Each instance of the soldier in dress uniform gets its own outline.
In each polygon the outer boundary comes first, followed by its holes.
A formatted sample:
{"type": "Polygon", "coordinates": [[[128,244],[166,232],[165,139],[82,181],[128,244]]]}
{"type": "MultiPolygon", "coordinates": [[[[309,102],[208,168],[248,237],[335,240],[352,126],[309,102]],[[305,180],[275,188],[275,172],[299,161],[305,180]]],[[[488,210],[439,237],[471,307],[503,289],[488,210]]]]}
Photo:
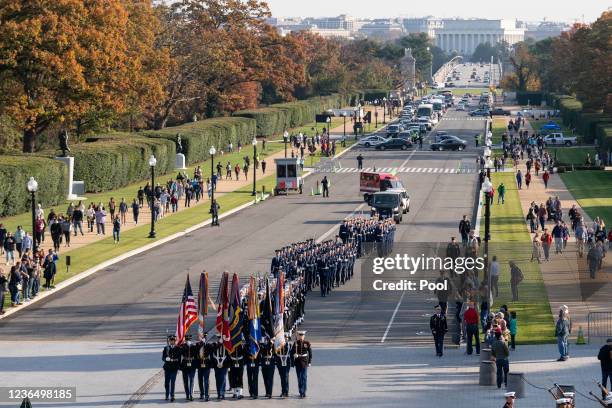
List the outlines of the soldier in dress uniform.
{"type": "Polygon", "coordinates": [[[306,331],[298,331],[297,334],[298,338],[292,347],[291,352],[296,372],[300,397],[301,398],[305,398],[307,389],[307,370],[312,361],[312,354],[311,345],[305,338],[306,331]]]}
{"type": "Polygon", "coordinates": [[[176,336],[172,335],[167,338],[168,345],[164,347],[162,355],[163,367],[165,379],[164,381],[165,391],[165,400],[175,401],[175,386],[177,374],[179,368],[181,353],[179,347],[176,346],[176,336]]]}
{"type": "Polygon", "coordinates": [[[258,399],[258,389],[259,363],[259,355],[260,349],[253,355],[249,353],[245,360],[249,392],[251,399],[258,399]]]}
{"type": "Polygon", "coordinates": [[[443,344],[445,335],[448,330],[447,325],[446,315],[442,313],[442,309],[440,305],[435,305],[435,313],[431,316],[430,321],[430,328],[434,339],[436,354],[439,358],[443,356],[443,344]]]}
{"type": "Polygon", "coordinates": [[[317,263],[317,268],[320,282],[320,286],[321,296],[324,297],[328,294],[328,269],[326,256],[324,254],[320,254],[317,263]]]}
{"type": "Polygon", "coordinates": [[[200,399],[202,400],[209,401],[209,384],[210,370],[215,367],[215,362],[213,355],[215,348],[215,344],[207,340],[207,333],[205,333],[203,340],[198,343],[199,351],[199,365],[197,369],[198,382],[200,393],[200,399]]]}
{"type": "Polygon", "coordinates": [[[240,345],[235,346],[234,351],[229,354],[230,359],[229,378],[230,387],[233,392],[233,397],[237,399],[242,399],[243,380],[244,370],[244,348],[242,344],[238,344],[240,345]]]}
{"type": "Polygon", "coordinates": [[[274,381],[275,361],[274,348],[268,336],[267,335],[262,338],[262,342],[260,343],[259,360],[263,377],[265,390],[265,395],[268,399],[272,398],[273,386],[274,381]]]}
{"type": "Polygon", "coordinates": [[[220,336],[217,334],[216,342],[212,346],[212,356],[214,361],[215,379],[218,399],[221,400],[225,399],[226,380],[228,368],[230,364],[230,360],[227,353],[220,336]]]}
{"type": "Polygon", "coordinates": [[[199,348],[197,344],[192,342],[192,336],[188,333],[185,337],[185,343],[181,345],[180,349],[181,351],[181,355],[180,368],[182,372],[183,382],[187,401],[193,401],[193,396],[194,380],[197,367],[200,365],[199,358],[199,348]]]}
{"type": "Polygon", "coordinates": [[[291,345],[289,341],[289,335],[287,332],[285,335],[285,343],[276,353],[276,364],[280,379],[281,383],[281,392],[280,397],[288,397],[289,389],[289,376],[291,365],[291,356],[290,352],[291,348],[291,345]]]}

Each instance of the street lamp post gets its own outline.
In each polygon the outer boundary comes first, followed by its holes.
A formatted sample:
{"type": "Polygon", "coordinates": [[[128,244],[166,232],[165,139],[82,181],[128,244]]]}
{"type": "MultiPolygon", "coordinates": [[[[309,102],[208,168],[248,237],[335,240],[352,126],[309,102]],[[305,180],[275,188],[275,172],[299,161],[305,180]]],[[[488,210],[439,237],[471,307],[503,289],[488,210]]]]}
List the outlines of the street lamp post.
{"type": "Polygon", "coordinates": [[[157,161],[154,155],[151,155],[149,159],[149,165],[151,169],[151,195],[152,193],[151,200],[151,227],[149,235],[149,238],[156,238],[155,225],[154,209],[155,191],[155,168],[157,161]]]}
{"type": "Polygon", "coordinates": [[[284,149],[284,153],[286,159],[287,157],[287,144],[289,136],[289,133],[285,130],[283,134],[284,149]]]}
{"type": "Polygon", "coordinates": [[[326,121],[327,123],[327,132],[328,138],[331,138],[330,131],[331,117],[328,116],[326,121]]]}
{"type": "Polygon", "coordinates": [[[484,253],[486,273],[488,285],[488,294],[489,310],[492,310],[492,305],[493,301],[492,296],[492,278],[490,272],[489,247],[490,233],[490,215],[491,217],[490,208],[491,200],[490,196],[493,186],[490,180],[490,158],[486,163],[487,175],[482,185],[482,189],[485,195],[485,225],[484,248],[484,253]]]}
{"type": "Polygon", "coordinates": [[[429,79],[431,84],[433,85],[434,80],[433,79],[433,72],[432,68],[433,64],[433,54],[431,51],[430,47],[427,47],[427,51],[430,53],[431,59],[430,57],[429,72],[429,79]]]}
{"type": "Polygon", "coordinates": [[[375,128],[377,128],[378,124],[378,112],[376,109],[374,113],[375,119],[375,128]]]}
{"type": "Polygon", "coordinates": [[[32,238],[33,246],[32,259],[34,259],[37,253],[37,249],[36,232],[35,202],[35,194],[38,188],[38,184],[34,177],[30,177],[29,181],[27,183],[27,188],[31,195],[32,229],[32,238]]]}
{"type": "MultiPolygon", "coordinates": [[[[216,150],[214,146],[211,146],[210,150],[209,148],[209,153],[211,161],[211,179],[212,181],[212,176],[214,173],[214,157],[216,153],[216,150]]],[[[211,211],[212,209],[212,204],[214,200],[215,184],[211,184],[211,211]]]]}
{"type": "Polygon", "coordinates": [[[343,137],[346,138],[346,113],[344,112],[342,113],[343,119],[343,137]]]}
{"type": "Polygon", "coordinates": [[[257,154],[257,140],[255,136],[252,141],[253,149],[253,186],[252,195],[256,197],[256,166],[255,166],[257,154]]]}
{"type": "Polygon", "coordinates": [[[386,124],[386,106],[387,98],[385,97],[383,97],[383,124],[386,124]]]}

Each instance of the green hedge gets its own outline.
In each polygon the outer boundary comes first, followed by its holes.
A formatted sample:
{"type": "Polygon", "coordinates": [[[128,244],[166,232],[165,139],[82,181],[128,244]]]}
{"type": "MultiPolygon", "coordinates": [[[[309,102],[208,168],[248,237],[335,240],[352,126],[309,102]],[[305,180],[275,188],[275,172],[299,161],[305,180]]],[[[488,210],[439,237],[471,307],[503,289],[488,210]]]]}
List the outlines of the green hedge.
{"type": "Polygon", "coordinates": [[[281,134],[285,129],[302,126],[306,124],[311,123],[315,120],[315,115],[322,113],[328,109],[341,107],[351,103],[357,97],[353,95],[345,95],[334,94],[330,95],[315,97],[300,101],[271,105],[260,109],[244,110],[235,112],[232,116],[249,118],[255,120],[257,124],[257,136],[269,136],[281,134]]]}
{"type": "Polygon", "coordinates": [[[64,200],[67,193],[67,174],[65,164],[53,159],[36,156],[2,155],[0,159],[0,217],[9,216],[29,211],[31,207],[31,196],[26,187],[29,178],[33,177],[38,181],[37,202],[41,202],[45,207],[55,205],[64,200]]]}
{"type": "Polygon", "coordinates": [[[564,124],[569,127],[575,128],[579,134],[583,135],[583,140],[587,143],[593,143],[597,138],[600,144],[604,143],[605,136],[603,136],[600,129],[604,129],[609,126],[612,126],[612,116],[605,113],[599,113],[583,112],[583,104],[574,97],[566,95],[550,94],[547,97],[548,104],[560,110],[562,119],[564,124]]]}
{"type": "Polygon", "coordinates": [[[176,135],[181,133],[182,147],[188,164],[204,161],[209,158],[209,153],[210,147],[214,145],[219,150],[225,150],[230,141],[236,146],[239,141],[243,144],[250,144],[256,133],[256,122],[252,119],[237,117],[225,117],[202,120],[197,122],[188,123],[180,126],[171,127],[156,131],[144,131],[140,133],[146,137],[152,139],[159,139],[170,140],[174,143],[176,140],[176,135]]]}
{"type": "Polygon", "coordinates": [[[596,128],[596,137],[598,141],[599,146],[601,146],[604,151],[612,150],[612,124],[608,123],[605,124],[597,124],[595,128],[596,128]]]}
{"type": "Polygon", "coordinates": [[[115,189],[148,178],[150,171],[148,160],[152,153],[157,159],[156,171],[160,174],[164,174],[173,170],[175,165],[175,143],[169,140],[147,138],[128,133],[116,133],[109,135],[102,135],[98,141],[77,144],[71,147],[71,155],[75,157],[74,180],[84,180],[86,191],[91,192],[97,192],[115,189]]]}
{"type": "Polygon", "coordinates": [[[517,91],[516,96],[516,100],[519,105],[535,105],[539,106],[544,99],[544,95],[540,92],[517,91]]]}

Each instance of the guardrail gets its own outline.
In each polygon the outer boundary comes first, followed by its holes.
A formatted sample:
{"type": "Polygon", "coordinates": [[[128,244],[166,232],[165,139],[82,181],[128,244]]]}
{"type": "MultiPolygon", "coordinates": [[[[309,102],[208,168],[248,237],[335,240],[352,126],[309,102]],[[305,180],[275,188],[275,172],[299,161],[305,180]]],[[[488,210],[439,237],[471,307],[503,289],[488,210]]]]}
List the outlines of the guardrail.
{"type": "Polygon", "coordinates": [[[588,315],[588,322],[587,335],[588,341],[590,344],[591,338],[605,338],[612,337],[612,312],[590,312],[588,315]]]}

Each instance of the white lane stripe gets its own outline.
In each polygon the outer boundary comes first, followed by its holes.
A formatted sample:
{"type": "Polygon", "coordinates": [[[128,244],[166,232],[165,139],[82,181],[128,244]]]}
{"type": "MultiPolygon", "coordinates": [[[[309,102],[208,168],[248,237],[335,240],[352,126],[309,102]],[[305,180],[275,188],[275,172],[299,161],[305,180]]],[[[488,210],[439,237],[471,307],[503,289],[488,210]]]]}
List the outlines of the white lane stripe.
{"type": "Polygon", "coordinates": [[[429,173],[430,173],[434,170],[432,168],[428,168],[427,171],[429,173]]]}
{"type": "Polygon", "coordinates": [[[434,168],[434,171],[432,172],[437,173],[441,170],[438,168],[434,168]]]}
{"type": "Polygon", "coordinates": [[[386,339],[391,327],[393,323],[402,301],[406,292],[405,290],[404,290],[397,304],[389,322],[387,326],[383,336],[381,340],[381,344],[382,342],[383,344],[386,339]]]}
{"type": "Polygon", "coordinates": [[[455,169],[450,169],[450,173],[455,173],[455,169]]]}
{"type": "Polygon", "coordinates": [[[422,171],[424,169],[420,168],[417,168],[416,171],[418,173],[422,171]]]}
{"type": "Polygon", "coordinates": [[[450,169],[446,168],[444,171],[444,173],[449,173],[450,169]]]}

